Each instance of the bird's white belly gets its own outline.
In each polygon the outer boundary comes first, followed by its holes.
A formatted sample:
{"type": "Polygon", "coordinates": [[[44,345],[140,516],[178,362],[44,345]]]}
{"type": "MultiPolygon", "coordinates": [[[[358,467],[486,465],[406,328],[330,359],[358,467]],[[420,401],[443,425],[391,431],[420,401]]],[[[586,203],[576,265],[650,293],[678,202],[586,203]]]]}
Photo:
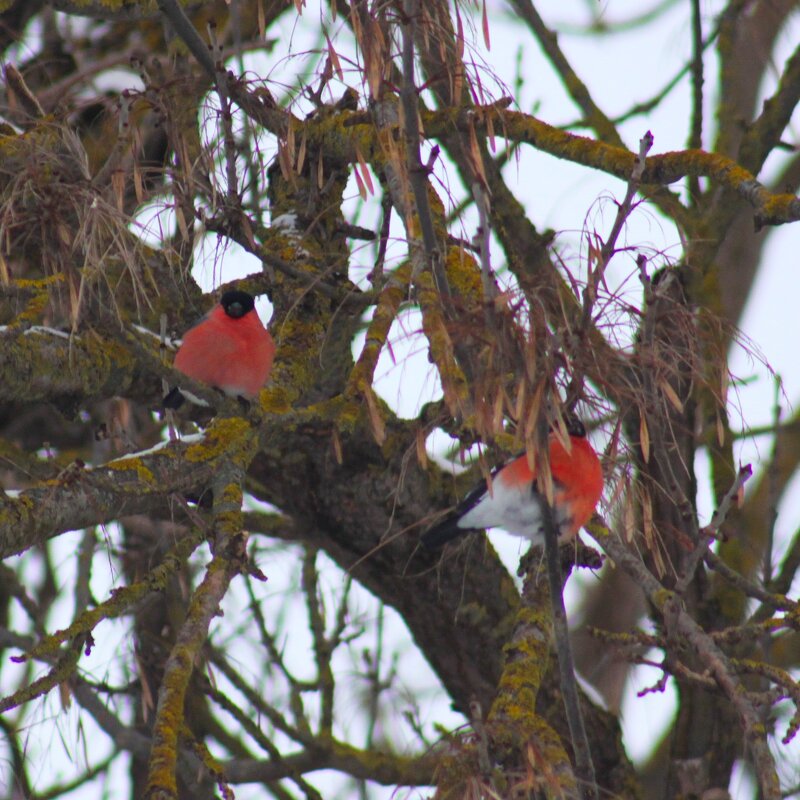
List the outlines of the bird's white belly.
{"type": "MultiPolygon", "coordinates": [[[[542,496],[528,485],[510,487],[495,479],[492,494],[487,493],[475,506],[462,516],[457,526],[464,529],[499,527],[511,534],[523,537],[537,543],[543,542],[542,496]]],[[[569,519],[565,509],[557,509],[555,521],[560,527],[569,519]]]]}

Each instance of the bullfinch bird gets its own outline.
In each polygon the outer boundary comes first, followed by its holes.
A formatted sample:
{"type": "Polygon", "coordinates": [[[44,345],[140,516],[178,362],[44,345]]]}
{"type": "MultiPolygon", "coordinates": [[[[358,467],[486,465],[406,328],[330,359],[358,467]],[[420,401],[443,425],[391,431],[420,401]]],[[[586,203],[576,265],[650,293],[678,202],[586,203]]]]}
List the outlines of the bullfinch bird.
{"type": "MultiPolygon", "coordinates": [[[[224,293],[219,304],[185,334],[174,361],[175,368],[193,379],[219,389],[227,395],[252,399],[265,384],[270,373],[275,351],[274,341],[262,323],[256,311],[253,296],[243,291],[233,290],[224,293]]],[[[174,388],[164,399],[164,405],[169,408],[177,408],[187,393],[174,388]]]]}
{"type": "MultiPolygon", "coordinates": [[[[490,527],[499,527],[513,534],[529,539],[535,544],[544,544],[543,518],[544,488],[538,486],[535,472],[531,469],[524,454],[492,472],[491,492],[485,482],[481,482],[447,517],[424,534],[420,539],[427,548],[436,548],[459,536],[490,527]]],[[[554,432],[549,435],[549,459],[554,491],[553,502],[554,522],[558,525],[559,541],[571,540],[590,518],[602,494],[603,478],[600,460],[589,443],[582,423],[575,421],[568,426],[570,446],[568,451],[554,432]]]]}

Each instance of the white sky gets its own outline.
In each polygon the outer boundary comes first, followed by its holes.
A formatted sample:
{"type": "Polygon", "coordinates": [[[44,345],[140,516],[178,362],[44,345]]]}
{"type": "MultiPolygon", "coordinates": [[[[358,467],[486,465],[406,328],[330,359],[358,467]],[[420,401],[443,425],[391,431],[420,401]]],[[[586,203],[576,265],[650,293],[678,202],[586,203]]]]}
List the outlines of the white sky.
{"type": "MultiPolygon", "coordinates": [[[[619,36],[601,38],[561,35],[558,41],[600,106],[612,116],[653,95],[687,57],[689,37],[688,4],[677,4],[653,37],[647,28],[619,36]]],[[[572,265],[585,255],[579,232],[585,227],[607,233],[615,212],[607,197],[621,199],[625,187],[620,181],[526,148],[505,174],[540,231],[550,227],[560,232],[558,241],[572,265]]],[[[744,316],[742,331],[758,346],[783,380],[788,403],[800,396],[800,371],[793,343],[800,341],[800,317],[796,310],[796,292],[787,290],[790,269],[796,269],[800,230],[796,224],[774,231],[768,245],[762,270],[744,316]]],[[[393,327],[392,358],[385,352],[377,371],[377,391],[403,416],[412,416],[422,404],[439,395],[439,387],[417,333],[419,321],[411,313],[393,327]]],[[[425,728],[434,739],[432,724],[459,725],[461,719],[449,711],[449,701],[426,664],[422,662],[397,614],[387,609],[385,650],[398,652],[398,673],[421,707],[425,728]]],[[[66,713],[51,694],[31,720],[31,754],[49,752],[38,786],[48,786],[82,749],[76,706],[66,713]]],[[[644,760],[673,714],[674,692],[637,699],[634,693],[656,681],[652,670],[636,670],[623,705],[622,722],[631,758],[644,760]]],[[[520,107],[552,123],[566,123],[578,116],[536,45],[527,37],[520,57],[525,78],[520,107]]],[[[684,81],[655,112],[621,127],[626,143],[635,151],[639,137],[649,128],[656,139],[651,154],[684,147],[688,116],[688,84],[684,81]]],[[[743,417],[753,427],[771,420],[774,389],[767,370],[738,350],[730,357],[734,373],[753,380],[738,393],[743,417]]],[[[517,62],[519,23],[510,24],[499,3],[490,3],[491,53],[478,41],[476,52],[507,85],[512,86],[517,62]]],[[[320,19],[315,1],[311,0],[299,25],[290,14],[269,35],[280,39],[275,55],[285,55],[288,41],[297,59],[269,67],[273,81],[290,80],[305,51],[318,43],[303,27],[320,19]]],[[[197,278],[208,288],[260,269],[259,264],[232,245],[223,259],[215,258],[216,239],[206,240],[197,278]]],[[[667,252],[675,260],[681,256],[676,231],[644,207],[634,214],[625,233],[629,242],[667,252]]],[[[116,652],[129,648],[123,623],[105,623],[96,648],[81,664],[95,676],[122,681],[124,676],[114,674],[116,652]]],[[[295,554],[272,554],[264,567],[270,582],[255,589],[264,600],[265,613],[281,610],[296,567],[295,554]]],[[[296,620],[284,640],[287,661],[300,670],[308,661],[307,630],[300,601],[281,611],[296,620]]],[[[549,26],[562,30],[585,19],[584,10],[597,4],[548,0],[536,4],[549,26]]],[[[778,535],[785,540],[800,522],[800,492],[788,492],[778,517],[778,535]]],[[[521,550],[519,541],[495,531],[491,537],[514,575],[521,550]]],[[[71,586],[69,572],[79,535],[67,535],[57,541],[65,585],[71,586]]],[[[757,464],[769,454],[769,440],[741,443],[741,459],[757,464]]],[[[245,608],[246,597],[240,585],[225,598],[226,620],[236,620],[245,608]]],[[[97,599],[106,597],[119,578],[98,567],[92,588],[97,599]]],[[[365,591],[355,588],[356,607],[368,620],[378,612],[375,602],[365,591]]],[[[353,279],[363,278],[371,266],[373,251],[367,247],[353,259],[363,267],[353,270],[353,279]]],[[[739,775],[731,787],[734,800],[752,796],[753,787],[739,775]]],[[[793,32],[785,37],[775,62],[780,64],[800,34],[796,17],[793,32]]],[[[51,630],[68,622],[73,610],[62,604],[51,615],[51,630]]],[[[362,642],[337,662],[343,677],[352,670],[362,642]]],[[[632,262],[618,255],[609,279],[622,281],[632,262]]],[[[567,599],[573,608],[587,577],[571,578],[567,599]]],[[[333,566],[324,576],[333,597],[344,578],[333,566]]],[[[126,784],[125,763],[120,761],[107,788],[126,784]]],[[[256,787],[237,787],[237,799],[263,796],[256,787]]],[[[605,10],[612,17],[636,4],[606,3],[605,10]]],[[[716,76],[713,62],[709,62],[705,89],[714,92],[716,76]]],[[[701,513],[710,513],[708,489],[701,480],[701,513]]],[[[722,3],[704,2],[708,26],[722,3]]],[[[74,798],[101,797],[98,782],[74,798]]],[[[355,184],[351,180],[351,208],[360,205],[355,184]]],[[[359,223],[370,226],[375,216],[365,209],[359,223]]],[[[389,789],[376,788],[373,797],[398,796],[389,789]]],[[[247,67],[266,75],[262,62],[248,61],[247,67]]],[[[475,218],[466,215],[466,236],[471,236],[475,218]]],[[[269,303],[258,305],[263,320],[270,316],[269,303]]],[[[395,259],[404,256],[400,243],[390,251],[395,259]]],[[[168,231],[172,221],[162,213],[159,223],[168,231]]],[[[709,144],[713,119],[708,116],[705,140],[709,144]]],[[[201,565],[209,554],[201,547],[196,562],[201,565]]],[[[791,757],[800,760],[800,749],[793,744],[791,757]]],[[[247,644],[237,641],[245,660],[247,644]]],[[[332,776],[329,791],[342,780],[332,776]]],[[[348,703],[344,679],[341,700],[348,703]]],[[[26,562],[36,571],[35,556],[26,562]]],[[[395,226],[392,234],[402,237],[402,231],[395,226]]],[[[430,445],[442,448],[441,438],[430,445]]],[[[495,244],[494,259],[502,253],[495,244]]]]}
{"type": "MultiPolygon", "coordinates": [[[[688,8],[681,3],[663,19],[656,38],[637,29],[623,35],[603,38],[560,36],[559,41],[571,63],[589,87],[596,102],[612,117],[625,111],[635,101],[651,97],[688,57],[688,8]]],[[[505,168],[510,185],[540,230],[550,228],[559,231],[558,241],[573,265],[586,255],[580,231],[595,228],[602,234],[609,230],[616,209],[608,198],[621,199],[626,187],[619,180],[526,148],[517,162],[505,168]]],[[[786,291],[786,264],[798,263],[793,254],[800,243],[800,230],[796,224],[774,231],[767,247],[762,270],[743,319],[742,330],[765,355],[773,370],[781,375],[789,402],[800,394],[800,374],[794,349],[785,344],[800,340],[800,316],[796,312],[796,293],[786,291]]],[[[416,312],[410,312],[393,327],[391,354],[385,352],[376,371],[376,389],[401,416],[413,416],[422,404],[441,395],[437,378],[428,362],[416,312]]],[[[657,681],[656,670],[644,667],[635,670],[623,704],[622,722],[629,753],[637,762],[645,759],[672,718],[675,696],[671,683],[665,693],[637,698],[635,693],[657,681]]],[[[536,103],[536,115],[553,124],[567,123],[579,116],[536,46],[528,38],[521,57],[525,79],[520,107],[527,111],[536,103]]],[[[651,155],[685,147],[689,102],[689,84],[684,80],[654,112],[620,126],[623,137],[633,151],[646,129],[656,138],[651,155]]],[[[738,391],[742,417],[753,427],[771,421],[774,391],[772,378],[766,368],[738,348],[731,355],[733,373],[751,381],[738,391]]],[[[518,23],[510,23],[499,3],[490,3],[492,50],[487,54],[479,43],[479,54],[508,87],[513,85],[518,56],[518,23]]],[[[680,259],[681,249],[677,231],[648,208],[643,206],[632,215],[625,233],[628,243],[667,253],[672,260],[680,259]]],[[[561,29],[584,20],[584,3],[544,2],[536,6],[552,28],[561,29]]],[[[777,529],[779,542],[793,533],[800,520],[800,492],[788,492],[781,506],[777,529]]],[[[519,541],[497,531],[491,538],[514,575],[522,548],[519,541]]],[[[757,442],[745,439],[740,446],[742,462],[753,462],[755,469],[769,453],[770,443],[764,438],[757,442]]],[[[702,453],[698,457],[701,517],[711,515],[710,497],[702,453]]],[[[617,256],[608,275],[623,282],[632,269],[632,257],[617,256]]],[[[749,797],[754,787],[738,773],[731,787],[734,799],[749,797]]],[[[582,585],[592,577],[571,578],[567,601],[574,607],[582,585]]],[[[713,137],[710,97],[707,104],[704,142],[707,146],[713,137]]],[[[706,90],[713,92],[716,84],[713,59],[707,69],[706,90]]],[[[708,25],[722,4],[704,3],[708,25]]],[[[464,236],[470,237],[476,220],[467,213],[464,236]]],[[[783,54],[795,46],[791,34],[782,38],[783,54]]],[[[295,52],[307,46],[295,29],[295,52]]],[[[371,267],[371,252],[364,253],[364,274],[371,267]]],[[[429,445],[445,446],[444,437],[433,437],[429,445]]],[[[622,5],[606,3],[612,17],[622,5]]],[[[354,205],[359,205],[356,188],[351,180],[354,205]]],[[[493,254],[496,259],[502,251],[495,243],[493,254]]],[[[395,250],[400,258],[405,253],[400,245],[395,250]]],[[[638,291],[638,280],[633,280],[632,291],[638,291]]],[[[403,235],[394,225],[392,234],[403,235]]]]}

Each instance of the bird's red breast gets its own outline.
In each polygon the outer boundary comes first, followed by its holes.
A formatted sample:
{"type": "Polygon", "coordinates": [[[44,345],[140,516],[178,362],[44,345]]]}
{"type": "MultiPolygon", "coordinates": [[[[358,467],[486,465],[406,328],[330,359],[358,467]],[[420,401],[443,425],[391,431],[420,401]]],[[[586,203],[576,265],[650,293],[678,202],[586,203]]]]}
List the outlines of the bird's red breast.
{"type": "Polygon", "coordinates": [[[273,339],[262,323],[253,305],[253,297],[242,292],[230,292],[223,296],[223,303],[217,306],[198,324],[186,332],[174,362],[175,368],[196,380],[218,388],[229,395],[250,398],[255,396],[268,379],[274,358],[275,346],[273,339]],[[231,315],[231,308],[236,308],[238,314],[242,307],[224,303],[234,295],[245,298],[244,312],[239,316],[231,315]]]}
{"type": "MultiPolygon", "coordinates": [[[[542,521],[543,487],[537,485],[536,474],[530,467],[526,455],[522,455],[499,469],[493,477],[491,490],[483,483],[469,494],[451,514],[421,537],[427,546],[437,546],[457,536],[472,530],[490,527],[499,527],[537,542],[541,541],[542,521]]],[[[569,450],[555,434],[549,436],[549,458],[554,490],[553,507],[561,541],[573,537],[589,520],[602,494],[603,486],[602,468],[596,453],[584,435],[571,435],[569,450]]]]}
{"type": "Polygon", "coordinates": [[[555,435],[551,435],[549,449],[551,474],[555,483],[554,503],[556,507],[563,504],[570,508],[571,525],[562,527],[562,535],[568,537],[575,536],[582,527],[589,521],[602,494],[603,488],[603,476],[602,469],[598,456],[585,436],[570,436],[571,450],[567,451],[561,442],[555,435]]]}

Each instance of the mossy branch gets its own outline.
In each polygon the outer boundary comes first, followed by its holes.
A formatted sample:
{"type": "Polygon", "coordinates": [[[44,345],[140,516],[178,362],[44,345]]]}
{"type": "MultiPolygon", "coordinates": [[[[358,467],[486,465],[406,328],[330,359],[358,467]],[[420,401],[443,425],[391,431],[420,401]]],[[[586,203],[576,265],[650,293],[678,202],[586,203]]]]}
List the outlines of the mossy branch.
{"type": "Polygon", "coordinates": [[[177,797],[178,738],[183,724],[186,692],[196,661],[207,638],[211,621],[219,612],[219,607],[233,577],[243,571],[246,561],[246,537],[242,530],[242,482],[246,466],[255,453],[255,447],[247,444],[247,436],[241,435],[231,443],[236,446],[233,456],[224,460],[213,481],[214,501],[214,556],[201,583],[193,594],[185,619],[166,664],[160,689],[153,731],[153,744],[149,763],[146,796],[149,800],[177,797]]]}
{"type": "MultiPolygon", "coordinates": [[[[635,580],[662,615],[669,640],[691,649],[735,709],[748,744],[762,795],[772,800],[782,797],[774,759],[768,747],[766,729],[736,676],[732,663],[715,642],[686,611],[679,596],[665,588],[649,571],[639,557],[627,549],[620,539],[607,531],[600,533],[594,529],[595,536],[612,559],[635,580]]],[[[680,652],[673,652],[673,656],[680,661],[680,652]]]]}
{"type": "Polygon", "coordinates": [[[104,620],[117,618],[130,611],[133,606],[154,591],[161,591],[165,588],[168,578],[180,569],[194,550],[205,540],[205,532],[195,529],[181,540],[164,557],[162,562],[141,579],[132,584],[112,591],[109,599],[95,607],[81,614],[71,625],[48,636],[32,648],[26,655],[30,658],[47,658],[56,654],[61,643],[92,631],[98,624],[104,620]]]}
{"type": "Polygon", "coordinates": [[[73,673],[86,643],[86,638],[83,634],[67,648],[56,662],[55,666],[45,675],[10,695],[0,699],[0,714],[21,705],[46,694],[57,685],[66,682],[73,673]]]}
{"type": "Polygon", "coordinates": [[[200,439],[171,442],[145,453],[127,455],[90,470],[79,461],[62,471],[56,479],[43,482],[14,496],[0,493],[0,558],[20,553],[37,543],[67,531],[110,522],[126,515],[163,511],[172,494],[182,494],[207,486],[218,471],[220,461],[239,445],[241,435],[250,436],[248,447],[255,447],[259,439],[247,421],[237,418],[216,418],[200,439]]]}

